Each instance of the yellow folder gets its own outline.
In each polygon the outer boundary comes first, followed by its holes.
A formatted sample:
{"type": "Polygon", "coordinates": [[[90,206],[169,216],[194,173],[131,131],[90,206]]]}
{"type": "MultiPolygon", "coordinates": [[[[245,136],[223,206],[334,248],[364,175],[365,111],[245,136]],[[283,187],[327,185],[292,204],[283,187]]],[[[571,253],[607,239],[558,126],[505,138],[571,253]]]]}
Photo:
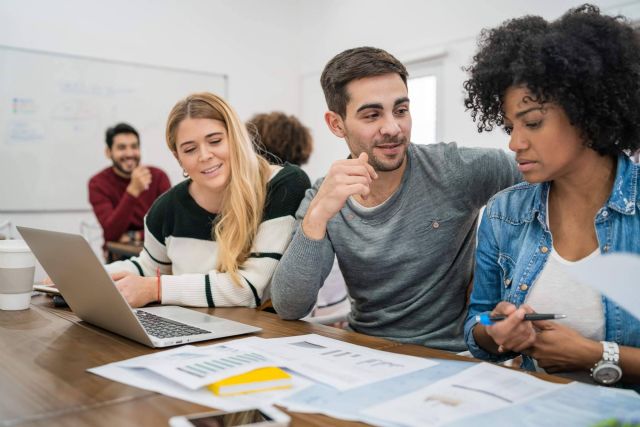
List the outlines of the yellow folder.
{"type": "Polygon", "coordinates": [[[221,396],[225,396],[250,393],[262,391],[291,388],[292,384],[292,376],[280,368],[274,367],[266,367],[257,369],[221,380],[210,385],[207,387],[215,394],[221,396]]]}

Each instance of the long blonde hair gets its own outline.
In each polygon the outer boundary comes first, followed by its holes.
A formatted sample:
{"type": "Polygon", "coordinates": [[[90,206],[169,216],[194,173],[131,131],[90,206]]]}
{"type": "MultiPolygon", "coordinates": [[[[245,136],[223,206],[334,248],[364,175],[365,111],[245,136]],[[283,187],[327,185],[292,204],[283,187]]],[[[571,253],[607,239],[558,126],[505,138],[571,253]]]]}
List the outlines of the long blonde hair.
{"type": "Polygon", "coordinates": [[[166,130],[166,138],[169,149],[177,156],[176,134],[179,124],[187,118],[202,118],[218,120],[225,124],[229,146],[230,174],[229,182],[223,197],[221,208],[212,230],[212,237],[218,245],[217,271],[229,273],[235,284],[240,285],[240,277],[238,273],[240,266],[248,258],[262,218],[266,197],[266,187],[271,172],[267,161],[256,154],[254,147],[245,127],[229,104],[221,98],[213,94],[204,92],[193,94],[178,102],[170,112],[166,130]]]}

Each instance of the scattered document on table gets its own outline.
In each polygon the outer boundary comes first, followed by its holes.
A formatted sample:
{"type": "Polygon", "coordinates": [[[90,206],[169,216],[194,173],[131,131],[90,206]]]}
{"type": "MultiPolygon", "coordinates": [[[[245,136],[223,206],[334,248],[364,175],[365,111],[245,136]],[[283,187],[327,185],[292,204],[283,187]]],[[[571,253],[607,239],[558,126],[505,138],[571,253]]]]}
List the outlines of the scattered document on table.
{"type": "MultiPolygon", "coordinates": [[[[89,369],[93,373],[121,383],[222,410],[232,411],[270,404],[280,404],[293,411],[320,413],[342,419],[362,421],[373,425],[388,427],[443,425],[460,427],[470,425],[470,415],[474,426],[492,426],[513,424],[516,419],[519,426],[560,425],[589,425],[606,418],[640,421],[640,396],[634,392],[575,383],[561,385],[545,382],[527,374],[488,364],[463,361],[441,360],[436,363],[431,360],[373,350],[316,335],[304,335],[292,337],[269,339],[250,337],[207,346],[183,346],[89,369]],[[195,383],[173,376],[178,367],[190,366],[213,359],[228,363],[211,367],[232,373],[236,369],[254,370],[253,364],[267,360],[293,374],[292,388],[225,397],[217,396],[205,387],[191,388],[195,383]],[[233,364],[224,357],[250,354],[253,358],[237,358],[233,364]]],[[[208,372],[193,371],[207,378],[208,372]]]]}
{"type": "Polygon", "coordinates": [[[578,281],[587,285],[598,291],[614,301],[634,316],[640,320],[640,285],[636,278],[640,270],[640,256],[635,254],[615,253],[596,257],[592,257],[565,267],[567,272],[578,281]]]}
{"type": "MultiPolygon", "coordinates": [[[[606,420],[618,420],[604,425],[619,426],[640,424],[640,395],[634,391],[590,385],[577,382],[573,382],[530,400],[504,408],[500,410],[486,413],[474,419],[473,426],[490,426],[515,425],[522,427],[592,426],[606,420]]],[[[466,427],[470,424],[469,420],[461,419],[449,425],[453,427],[466,427]]]]}
{"type": "Polygon", "coordinates": [[[459,418],[471,416],[507,407],[516,403],[531,399],[561,387],[525,374],[486,363],[480,363],[475,366],[416,391],[366,409],[365,414],[401,424],[413,426],[441,426],[459,418]]]}
{"type": "Polygon", "coordinates": [[[362,411],[366,408],[395,398],[422,388],[427,385],[456,374],[475,365],[477,362],[453,360],[440,360],[437,365],[401,376],[388,379],[372,385],[367,385],[344,391],[339,391],[332,387],[322,384],[316,384],[281,400],[278,404],[284,406],[290,410],[296,412],[319,413],[336,418],[364,422],[376,426],[395,426],[399,424],[366,415],[362,411]]]}
{"type": "Polygon", "coordinates": [[[351,344],[314,334],[291,337],[245,341],[252,349],[270,359],[279,360],[286,367],[298,373],[331,386],[339,390],[347,390],[420,370],[437,364],[435,360],[391,353],[351,344]]]}
{"type": "Polygon", "coordinates": [[[251,370],[264,367],[277,366],[277,363],[261,354],[251,351],[242,351],[227,345],[222,344],[213,346],[188,348],[183,352],[179,352],[166,359],[157,359],[145,366],[148,369],[191,389],[196,389],[235,375],[241,374],[251,370]]]}
{"type": "Polygon", "coordinates": [[[179,347],[168,350],[88,369],[88,371],[105,378],[132,386],[160,393],[165,395],[217,409],[229,411],[234,411],[271,404],[314,384],[308,380],[292,372],[292,388],[288,389],[270,391],[225,397],[217,396],[205,387],[194,390],[183,386],[165,377],[143,367],[146,362],[158,358],[171,358],[185,351],[183,347],[179,347]]]}

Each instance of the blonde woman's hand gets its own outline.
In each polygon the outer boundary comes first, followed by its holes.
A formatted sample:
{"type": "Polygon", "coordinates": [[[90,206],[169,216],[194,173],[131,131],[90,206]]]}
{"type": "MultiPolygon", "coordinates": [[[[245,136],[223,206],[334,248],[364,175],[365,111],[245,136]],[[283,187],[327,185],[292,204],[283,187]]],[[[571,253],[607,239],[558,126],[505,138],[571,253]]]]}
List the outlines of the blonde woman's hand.
{"type": "Polygon", "coordinates": [[[117,288],[130,306],[134,308],[141,307],[158,300],[158,296],[157,277],[146,277],[129,274],[121,278],[115,283],[117,288]]]}
{"type": "Polygon", "coordinates": [[[133,273],[126,271],[122,270],[124,271],[113,272],[115,273],[110,273],[110,276],[113,281],[116,282],[121,279],[128,276],[138,276],[133,273]]]}

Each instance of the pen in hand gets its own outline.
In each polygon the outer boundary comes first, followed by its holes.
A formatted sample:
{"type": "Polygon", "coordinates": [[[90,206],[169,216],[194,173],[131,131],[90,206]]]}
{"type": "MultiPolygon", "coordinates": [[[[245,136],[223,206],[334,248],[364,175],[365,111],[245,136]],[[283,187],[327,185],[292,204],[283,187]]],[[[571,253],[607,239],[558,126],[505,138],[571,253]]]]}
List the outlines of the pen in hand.
{"type": "MultiPolygon", "coordinates": [[[[530,314],[525,314],[524,320],[529,321],[546,320],[563,319],[567,317],[566,315],[562,314],[555,314],[535,313],[530,314]]],[[[493,325],[495,321],[500,321],[504,320],[508,317],[504,315],[497,315],[491,316],[487,313],[483,313],[475,317],[476,321],[483,325],[488,326],[493,325]]]]}

